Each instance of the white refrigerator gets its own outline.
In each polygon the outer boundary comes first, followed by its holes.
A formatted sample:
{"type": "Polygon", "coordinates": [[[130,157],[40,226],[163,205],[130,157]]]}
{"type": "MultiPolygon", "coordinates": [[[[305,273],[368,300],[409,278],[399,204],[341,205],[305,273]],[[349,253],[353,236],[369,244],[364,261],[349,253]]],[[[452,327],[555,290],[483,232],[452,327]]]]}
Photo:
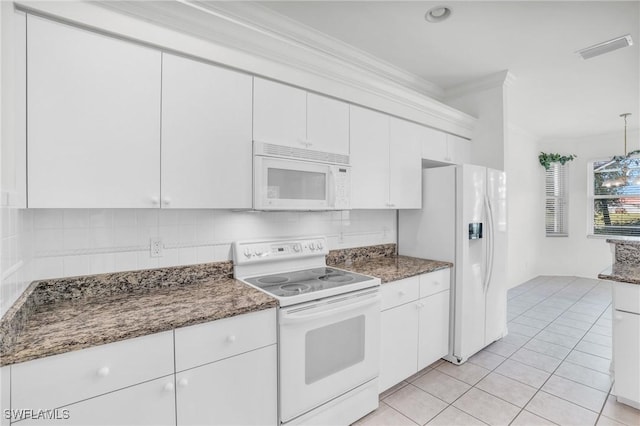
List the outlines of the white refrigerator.
{"type": "Polygon", "coordinates": [[[507,246],[506,181],[505,172],[467,164],[426,169],[423,170],[423,206],[421,210],[400,210],[398,222],[398,252],[402,255],[453,262],[454,266],[451,284],[451,304],[450,339],[448,360],[459,365],[488,345],[506,335],[506,262],[507,246]]]}

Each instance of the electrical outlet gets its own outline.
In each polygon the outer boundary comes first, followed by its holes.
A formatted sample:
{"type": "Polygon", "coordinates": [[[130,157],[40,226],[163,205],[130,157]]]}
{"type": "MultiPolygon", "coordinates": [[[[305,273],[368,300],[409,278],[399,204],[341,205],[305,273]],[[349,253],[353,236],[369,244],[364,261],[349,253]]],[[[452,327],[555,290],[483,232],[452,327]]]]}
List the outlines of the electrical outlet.
{"type": "Polygon", "coordinates": [[[163,247],[162,240],[159,238],[151,238],[150,243],[150,256],[153,257],[162,257],[163,253],[163,247]]]}

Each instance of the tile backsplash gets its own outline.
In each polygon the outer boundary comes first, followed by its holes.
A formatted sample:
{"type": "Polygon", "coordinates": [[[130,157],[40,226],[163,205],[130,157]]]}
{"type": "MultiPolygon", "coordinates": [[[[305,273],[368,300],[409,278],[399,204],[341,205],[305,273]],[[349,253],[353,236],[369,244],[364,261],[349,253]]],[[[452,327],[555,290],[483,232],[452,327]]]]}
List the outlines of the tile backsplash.
{"type": "Polygon", "coordinates": [[[14,302],[26,288],[33,279],[33,212],[28,210],[5,207],[0,208],[1,227],[0,268],[0,316],[4,313],[14,302]]]}
{"type": "Polygon", "coordinates": [[[367,210],[336,212],[255,212],[220,210],[71,209],[37,209],[26,213],[32,215],[33,243],[32,251],[33,265],[33,279],[51,278],[219,261],[231,259],[231,242],[238,240],[313,235],[327,235],[330,249],[389,243],[396,243],[396,210],[367,210]],[[151,257],[150,246],[151,239],[161,239],[162,256],[151,257]]]}

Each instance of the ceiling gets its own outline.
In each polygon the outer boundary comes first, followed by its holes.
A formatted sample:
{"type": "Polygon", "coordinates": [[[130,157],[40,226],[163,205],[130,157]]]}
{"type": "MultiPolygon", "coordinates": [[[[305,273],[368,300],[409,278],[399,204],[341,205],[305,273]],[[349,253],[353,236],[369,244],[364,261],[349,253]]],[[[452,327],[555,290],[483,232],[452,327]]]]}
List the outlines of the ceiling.
{"type": "Polygon", "coordinates": [[[629,129],[638,129],[640,116],[640,1],[532,1],[465,2],[379,1],[268,1],[259,3],[276,12],[353,46],[433,83],[446,90],[508,69],[515,78],[509,89],[508,120],[541,138],[575,138],[622,131],[623,122],[619,114],[630,111],[629,129]],[[635,45],[584,61],[575,51],[626,34],[631,34],[635,45]],[[452,7],[453,13],[448,20],[434,24],[425,22],[424,15],[429,8],[442,4],[452,7]]]}

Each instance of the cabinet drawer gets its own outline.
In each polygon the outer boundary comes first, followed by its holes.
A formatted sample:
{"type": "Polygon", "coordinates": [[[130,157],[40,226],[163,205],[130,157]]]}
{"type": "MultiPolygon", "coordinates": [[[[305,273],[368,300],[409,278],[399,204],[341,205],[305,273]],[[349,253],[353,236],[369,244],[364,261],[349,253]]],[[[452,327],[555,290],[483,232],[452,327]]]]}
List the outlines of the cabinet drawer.
{"type": "Polygon", "coordinates": [[[416,276],[381,285],[382,305],[381,309],[384,310],[410,302],[418,299],[419,295],[419,289],[420,281],[418,276],[416,276]]]}
{"type": "Polygon", "coordinates": [[[12,384],[11,394],[12,408],[37,409],[46,409],[58,407],[138,383],[173,373],[173,332],[169,331],[151,335],[30,361],[11,366],[12,384]]]}
{"type": "Polygon", "coordinates": [[[629,312],[640,314],[640,285],[614,282],[613,285],[613,293],[614,309],[629,312]]]}
{"type": "Polygon", "coordinates": [[[420,276],[420,298],[425,297],[449,289],[451,276],[451,267],[446,269],[440,270],[425,274],[420,276]]]}
{"type": "Polygon", "coordinates": [[[203,324],[191,326],[175,330],[175,341],[176,371],[181,371],[265,346],[276,343],[276,312],[274,308],[270,309],[223,319],[203,324]]]}

